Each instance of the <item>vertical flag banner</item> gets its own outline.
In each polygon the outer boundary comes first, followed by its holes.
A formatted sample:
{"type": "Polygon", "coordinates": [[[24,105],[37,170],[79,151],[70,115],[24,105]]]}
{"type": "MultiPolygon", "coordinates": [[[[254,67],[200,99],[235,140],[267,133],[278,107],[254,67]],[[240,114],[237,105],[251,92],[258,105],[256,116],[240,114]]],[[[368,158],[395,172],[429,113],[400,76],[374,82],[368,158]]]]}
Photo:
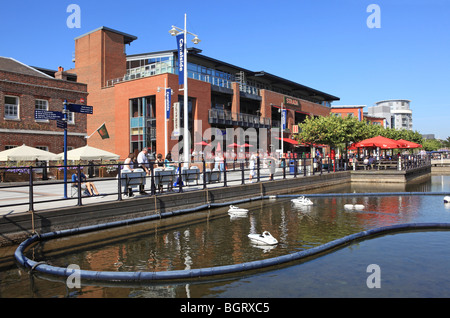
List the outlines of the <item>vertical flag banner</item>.
{"type": "Polygon", "coordinates": [[[106,126],[106,125],[104,122],[97,130],[97,131],[100,135],[102,139],[106,139],[110,137],[109,136],[106,126]]]}
{"type": "Polygon", "coordinates": [[[286,128],[286,122],[287,114],[287,110],[282,110],[282,130],[284,131],[286,128]]]}
{"type": "Polygon", "coordinates": [[[178,52],[178,59],[179,75],[178,73],[179,79],[179,85],[184,85],[184,79],[185,65],[184,46],[185,45],[184,40],[184,35],[183,33],[176,36],[178,52]]]}
{"type": "Polygon", "coordinates": [[[167,88],[165,92],[165,99],[166,115],[166,119],[168,119],[170,118],[171,102],[171,89],[169,88],[167,88]]]}
{"type": "Polygon", "coordinates": [[[173,129],[173,136],[177,137],[180,136],[181,129],[180,126],[180,104],[181,103],[177,102],[173,104],[173,118],[174,122],[173,129]]]}

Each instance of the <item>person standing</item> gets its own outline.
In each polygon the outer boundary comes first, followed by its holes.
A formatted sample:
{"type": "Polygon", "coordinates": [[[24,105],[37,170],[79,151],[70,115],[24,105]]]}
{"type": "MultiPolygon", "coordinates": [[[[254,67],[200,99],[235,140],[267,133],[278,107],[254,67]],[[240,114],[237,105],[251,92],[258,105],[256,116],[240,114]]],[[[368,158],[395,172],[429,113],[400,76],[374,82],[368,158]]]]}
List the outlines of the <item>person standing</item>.
{"type": "MultiPolygon", "coordinates": [[[[122,170],[123,171],[124,170],[127,172],[133,172],[133,162],[135,158],[134,153],[130,153],[124,162],[124,166],[122,170]]],[[[123,183],[123,191],[127,196],[131,197],[135,196],[133,194],[132,188],[131,187],[127,187],[125,180],[123,183]]]]}
{"type": "Polygon", "coordinates": [[[258,152],[255,153],[257,154],[253,153],[252,153],[250,158],[249,161],[249,170],[250,168],[249,179],[250,183],[254,182],[253,181],[253,177],[256,176],[256,172],[255,169],[257,164],[258,152]]]}
{"type": "Polygon", "coordinates": [[[269,181],[273,181],[277,163],[276,159],[273,155],[269,155],[267,158],[268,163],[269,167],[270,174],[269,179],[269,181]]]}
{"type": "MultiPolygon", "coordinates": [[[[151,175],[150,174],[149,165],[149,161],[147,156],[148,152],[148,148],[146,147],[144,147],[140,153],[138,155],[137,159],[138,167],[143,169],[146,173],[147,176],[151,175]]],[[[142,194],[147,194],[144,190],[144,185],[140,185],[139,188],[139,193],[142,194]]]]}

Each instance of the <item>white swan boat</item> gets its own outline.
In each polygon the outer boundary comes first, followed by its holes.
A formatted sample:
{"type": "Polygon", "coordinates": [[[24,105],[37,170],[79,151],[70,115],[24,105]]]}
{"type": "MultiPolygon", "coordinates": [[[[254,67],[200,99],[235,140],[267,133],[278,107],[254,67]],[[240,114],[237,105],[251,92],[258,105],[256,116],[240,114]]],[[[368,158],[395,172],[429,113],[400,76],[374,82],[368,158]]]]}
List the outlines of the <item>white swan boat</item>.
{"type": "Polygon", "coordinates": [[[347,209],[352,209],[361,210],[365,208],[365,206],[361,204],[344,204],[344,208],[347,209]]]}
{"type": "Polygon", "coordinates": [[[444,203],[450,203],[450,196],[445,196],[444,199],[444,203]]]}
{"type": "Polygon", "coordinates": [[[248,212],[248,210],[243,208],[235,207],[237,206],[230,205],[230,207],[228,211],[229,214],[240,215],[249,213],[248,212]]]}
{"type": "Polygon", "coordinates": [[[274,245],[278,244],[278,240],[273,237],[268,231],[265,231],[261,234],[249,234],[248,236],[251,240],[252,242],[257,244],[260,245],[274,245]]]}
{"type": "Polygon", "coordinates": [[[303,196],[296,198],[291,200],[293,203],[303,205],[313,205],[313,203],[310,199],[303,196]]]}

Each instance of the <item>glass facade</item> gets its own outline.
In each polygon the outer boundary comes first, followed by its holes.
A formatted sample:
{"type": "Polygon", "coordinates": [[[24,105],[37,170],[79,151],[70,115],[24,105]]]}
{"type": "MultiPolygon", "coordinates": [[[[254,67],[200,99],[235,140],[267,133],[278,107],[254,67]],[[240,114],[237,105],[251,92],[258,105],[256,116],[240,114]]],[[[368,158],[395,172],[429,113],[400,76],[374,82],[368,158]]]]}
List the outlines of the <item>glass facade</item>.
{"type": "Polygon", "coordinates": [[[141,150],[144,146],[149,148],[149,153],[156,152],[156,120],[155,115],[156,99],[154,95],[153,96],[149,96],[131,99],[129,100],[130,114],[130,148],[132,152],[137,149],[141,150]]]}

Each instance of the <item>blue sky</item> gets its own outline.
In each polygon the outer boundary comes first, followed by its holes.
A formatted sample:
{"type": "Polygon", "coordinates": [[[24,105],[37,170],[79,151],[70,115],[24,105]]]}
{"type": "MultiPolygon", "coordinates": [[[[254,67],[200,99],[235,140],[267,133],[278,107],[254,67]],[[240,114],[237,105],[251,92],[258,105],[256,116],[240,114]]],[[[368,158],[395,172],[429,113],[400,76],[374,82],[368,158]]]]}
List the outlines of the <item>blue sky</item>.
{"type": "Polygon", "coordinates": [[[278,0],[177,1],[130,0],[126,1],[82,0],[3,1],[1,5],[0,36],[3,40],[0,50],[0,56],[12,57],[26,64],[54,69],[61,65],[66,69],[73,68],[74,38],[103,25],[139,37],[127,49],[128,55],[176,48],[175,40],[168,32],[172,25],[184,27],[184,13],[188,15],[188,31],[197,34],[202,41],[198,46],[205,55],[256,71],[262,70],[339,97],[335,105],[373,105],[377,101],[389,99],[409,99],[413,113],[413,129],[425,134],[432,133],[445,140],[450,134],[450,0],[278,0]],[[81,10],[81,28],[68,28],[66,22],[70,14],[66,8],[71,4],[78,4],[81,10]],[[366,12],[369,4],[377,4],[380,9],[381,28],[369,28],[366,21],[373,12],[366,12]]]}

